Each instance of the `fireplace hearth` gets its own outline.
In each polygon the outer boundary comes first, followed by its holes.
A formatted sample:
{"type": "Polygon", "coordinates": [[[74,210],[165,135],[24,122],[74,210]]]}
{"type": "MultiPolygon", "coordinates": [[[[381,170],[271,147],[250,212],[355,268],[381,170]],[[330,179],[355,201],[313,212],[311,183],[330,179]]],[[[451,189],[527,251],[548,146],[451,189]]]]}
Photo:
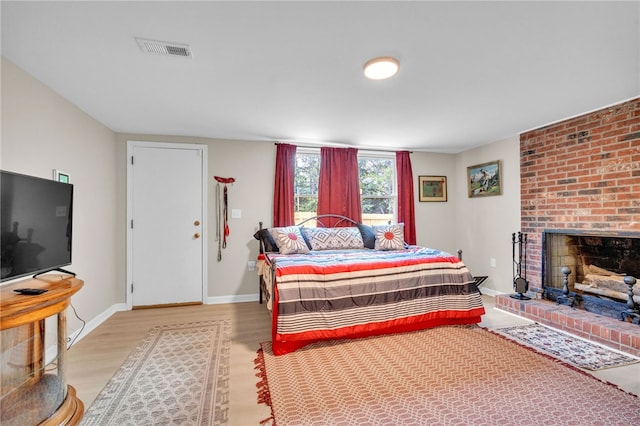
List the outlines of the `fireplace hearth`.
{"type": "Polygon", "coordinates": [[[495,296],[495,304],[496,308],[513,314],[548,326],[588,340],[600,343],[617,350],[636,356],[640,356],[640,327],[630,322],[624,322],[607,316],[596,314],[580,309],[574,309],[564,305],[560,305],[547,300],[541,300],[533,298],[525,301],[512,298],[507,294],[500,294],[495,296]]]}

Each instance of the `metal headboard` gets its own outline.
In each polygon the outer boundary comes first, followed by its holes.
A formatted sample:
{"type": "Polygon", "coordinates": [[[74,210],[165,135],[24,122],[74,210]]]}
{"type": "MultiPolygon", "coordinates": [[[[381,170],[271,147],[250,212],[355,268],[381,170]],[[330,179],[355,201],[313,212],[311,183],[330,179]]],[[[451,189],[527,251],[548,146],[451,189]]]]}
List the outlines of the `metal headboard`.
{"type": "Polygon", "coordinates": [[[323,214],[321,215],[317,215],[313,217],[308,218],[297,224],[297,226],[301,226],[307,222],[316,221],[316,223],[321,225],[322,227],[326,227],[326,224],[320,219],[327,218],[339,219],[335,224],[334,222],[333,227],[347,222],[358,226],[359,222],[345,216],[336,214],[323,214]]]}

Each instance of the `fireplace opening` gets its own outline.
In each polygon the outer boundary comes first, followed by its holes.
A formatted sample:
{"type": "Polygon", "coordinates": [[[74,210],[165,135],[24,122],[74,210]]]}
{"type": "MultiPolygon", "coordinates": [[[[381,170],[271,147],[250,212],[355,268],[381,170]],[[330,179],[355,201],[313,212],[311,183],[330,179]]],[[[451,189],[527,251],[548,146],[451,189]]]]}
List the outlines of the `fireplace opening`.
{"type": "Polygon", "coordinates": [[[620,313],[627,309],[628,287],[624,280],[625,276],[634,276],[638,280],[633,289],[634,303],[640,307],[640,234],[600,234],[589,231],[555,230],[545,230],[542,235],[543,263],[543,293],[545,298],[560,303],[563,299],[564,280],[566,279],[573,307],[620,319],[620,313]],[[566,278],[562,268],[569,268],[570,274],[566,278]]]}

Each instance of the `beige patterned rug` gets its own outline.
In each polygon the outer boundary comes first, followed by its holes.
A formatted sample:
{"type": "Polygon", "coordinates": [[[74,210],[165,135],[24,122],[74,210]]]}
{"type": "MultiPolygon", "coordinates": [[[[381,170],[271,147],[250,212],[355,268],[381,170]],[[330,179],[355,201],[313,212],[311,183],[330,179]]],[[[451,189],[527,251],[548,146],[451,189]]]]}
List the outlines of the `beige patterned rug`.
{"type": "Polygon", "coordinates": [[[594,371],[632,364],[640,362],[639,358],[619,352],[555,330],[540,324],[531,324],[495,329],[496,332],[541,352],[560,359],[574,366],[594,371]]]}
{"type": "Polygon", "coordinates": [[[133,425],[137,426],[148,425],[222,425],[227,423],[230,338],[230,322],[225,320],[218,320],[160,326],[151,329],[140,345],[131,353],[86,412],[80,425],[133,425]]]}
{"type": "Polygon", "coordinates": [[[318,343],[289,354],[277,357],[272,354],[270,342],[263,343],[256,360],[256,367],[260,378],[258,400],[271,405],[272,417],[264,422],[281,426],[294,425],[592,425],[619,425],[636,424],[640,416],[640,399],[567,364],[539,353],[477,326],[444,326],[422,331],[356,340],[318,343]]]}

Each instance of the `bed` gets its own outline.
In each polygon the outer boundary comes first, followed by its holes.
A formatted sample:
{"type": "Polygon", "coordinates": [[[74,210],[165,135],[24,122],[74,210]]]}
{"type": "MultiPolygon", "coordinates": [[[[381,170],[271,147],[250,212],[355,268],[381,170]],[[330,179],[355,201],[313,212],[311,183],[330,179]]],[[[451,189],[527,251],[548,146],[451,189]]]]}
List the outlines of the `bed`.
{"type": "Polygon", "coordinates": [[[444,325],[479,323],[485,311],[475,279],[459,257],[439,250],[404,244],[402,224],[375,226],[364,225],[342,216],[324,215],[315,217],[296,226],[267,229],[260,226],[254,237],[260,241],[258,272],[260,276],[261,298],[271,313],[272,323],[272,345],[274,354],[281,355],[297,350],[315,341],[363,337],[416,330],[444,325]],[[328,216],[334,225],[327,227],[322,225],[328,216]],[[318,222],[316,227],[305,226],[309,221],[318,222]]]}

